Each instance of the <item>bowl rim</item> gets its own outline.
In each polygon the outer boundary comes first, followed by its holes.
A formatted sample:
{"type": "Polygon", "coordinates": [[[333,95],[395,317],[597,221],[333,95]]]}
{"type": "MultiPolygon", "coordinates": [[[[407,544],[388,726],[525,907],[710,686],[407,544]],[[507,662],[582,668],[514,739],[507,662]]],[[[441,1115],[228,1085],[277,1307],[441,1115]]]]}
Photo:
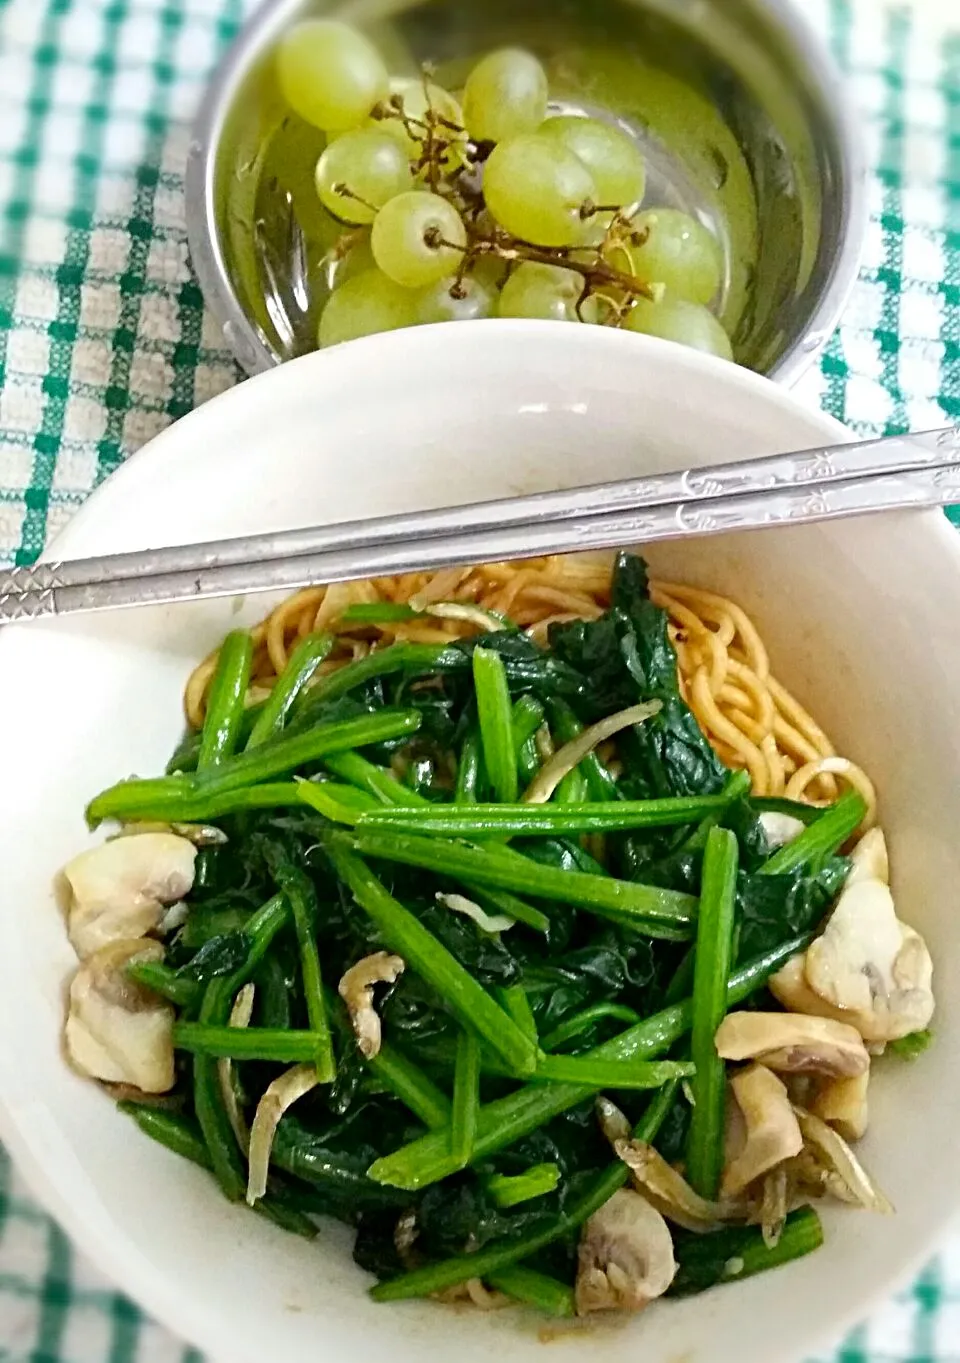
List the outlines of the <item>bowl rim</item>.
{"type": "MultiPolygon", "coordinates": [[[[227,269],[215,208],[216,153],[236,85],[265,46],[280,32],[301,0],[263,0],[228,48],[209,81],[192,125],[185,171],[185,222],[189,254],[207,305],[233,356],[248,375],[255,375],[287,362],[279,360],[260,328],[243,309],[227,269]]],[[[822,353],[836,329],[856,283],[865,244],[869,218],[866,184],[866,154],[859,121],[840,71],[826,45],[800,8],[799,0],[765,0],[774,23],[782,29],[804,61],[833,120],[839,156],[839,246],[830,265],[819,300],[804,330],[787,348],[765,376],[789,388],[796,384],[822,353]]]]}
{"type": "MultiPolygon", "coordinates": [[[[140,474],[161,466],[169,477],[171,456],[193,463],[199,451],[217,447],[213,437],[224,413],[233,407],[241,414],[313,385],[303,382],[313,365],[324,364],[320,383],[336,391],[338,364],[341,372],[358,369],[368,373],[400,353],[409,362],[409,337],[386,333],[363,339],[357,346],[341,348],[321,361],[312,353],[220,394],[151,440],[86,501],[82,508],[50,546],[44,557],[91,551],[83,540],[103,521],[108,537],[124,538],[123,526],[109,516],[112,497],[135,497],[140,474]]],[[[127,1259],[112,1239],[92,1230],[68,1195],[64,1168],[50,1170],[51,1146],[31,1138],[31,1116],[0,1095],[0,1137],[14,1156],[16,1167],[37,1197],[91,1259],[148,1312],[201,1348],[215,1353],[220,1346],[207,1314],[191,1303],[190,1294],[173,1290],[147,1266],[127,1259]]],[[[633,334],[627,340],[641,359],[645,351],[669,360],[679,374],[719,381],[747,403],[764,403],[773,412],[800,415],[821,428],[825,439],[856,438],[853,432],[764,377],[672,343],[633,334]]],[[[461,326],[453,339],[441,324],[416,329],[414,346],[427,352],[438,346],[497,350],[499,339],[511,333],[529,344],[540,343],[574,353],[585,346],[597,349],[617,343],[603,332],[554,327],[548,322],[500,320],[461,326]]],[[[932,1246],[927,1240],[846,1309],[812,1331],[806,1348],[822,1344],[824,1328],[832,1335],[855,1325],[866,1309],[915,1273],[929,1255],[932,1246]]],[[[960,539],[941,514],[931,511],[909,513],[918,533],[933,537],[951,558],[960,578],[960,539]]],[[[0,637],[0,661],[6,657],[5,650],[22,638],[28,627],[21,625],[0,637]]],[[[956,1211],[946,1206],[932,1234],[942,1235],[956,1211]]],[[[794,1356],[778,1352],[778,1363],[794,1356]]]]}

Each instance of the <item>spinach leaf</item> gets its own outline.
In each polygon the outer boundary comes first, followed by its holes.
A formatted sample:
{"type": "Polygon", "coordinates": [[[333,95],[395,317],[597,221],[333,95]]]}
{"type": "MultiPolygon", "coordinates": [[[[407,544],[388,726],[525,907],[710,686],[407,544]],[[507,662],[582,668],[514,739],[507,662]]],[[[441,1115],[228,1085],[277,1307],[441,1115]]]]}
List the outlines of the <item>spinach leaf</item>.
{"type": "Polygon", "coordinates": [[[588,719],[595,719],[643,700],[659,699],[662,707],[659,714],[622,736],[618,744],[626,771],[620,785],[627,799],[718,792],[728,774],[680,696],[675,651],[669,639],[667,614],[649,600],[646,566],[639,557],[620,553],[614,569],[611,609],[596,621],[551,626],[550,643],[556,653],[584,676],[584,690],[577,704],[588,719]]]}
{"type": "Polygon", "coordinates": [[[744,960],[761,953],[790,937],[814,928],[839,893],[849,873],[850,863],[846,858],[834,857],[814,876],[806,876],[802,872],[789,875],[739,874],[738,879],[737,902],[740,930],[738,959],[744,960]]]}
{"type": "Polygon", "coordinates": [[[249,946],[248,937],[241,931],[232,931],[207,940],[190,960],[179,966],[176,972],[178,976],[204,983],[215,977],[229,974],[240,967],[246,959],[249,946]]]}

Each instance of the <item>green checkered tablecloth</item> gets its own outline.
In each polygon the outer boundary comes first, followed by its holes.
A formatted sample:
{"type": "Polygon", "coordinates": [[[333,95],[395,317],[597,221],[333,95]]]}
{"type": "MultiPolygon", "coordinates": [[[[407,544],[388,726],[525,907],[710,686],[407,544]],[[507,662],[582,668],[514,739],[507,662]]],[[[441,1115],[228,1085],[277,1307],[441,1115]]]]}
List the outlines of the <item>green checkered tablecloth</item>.
{"type": "MultiPolygon", "coordinates": [[[[29,563],[96,484],[159,429],[240,378],[204,308],[187,260],[181,186],[190,117],[210,68],[250,8],[249,0],[0,0],[0,563],[29,563]]],[[[864,434],[926,427],[960,419],[960,0],[805,0],[804,8],[830,40],[862,111],[869,152],[871,225],[863,271],[842,327],[800,392],[864,434]]],[[[199,1357],[146,1318],[78,1255],[38,1207],[0,1150],[0,1359],[5,1363],[179,1363],[199,1357]]],[[[910,1288],[885,1304],[822,1363],[960,1363],[960,1233],[910,1288]]]]}

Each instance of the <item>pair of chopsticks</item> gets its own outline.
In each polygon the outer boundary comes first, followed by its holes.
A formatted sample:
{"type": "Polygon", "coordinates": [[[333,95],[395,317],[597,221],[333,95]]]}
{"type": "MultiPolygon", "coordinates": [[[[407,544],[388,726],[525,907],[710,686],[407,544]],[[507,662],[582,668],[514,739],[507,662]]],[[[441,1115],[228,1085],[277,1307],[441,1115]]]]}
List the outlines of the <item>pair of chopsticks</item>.
{"type": "Polygon", "coordinates": [[[516,498],[172,547],[41,564],[0,574],[0,624],[64,614],[284,589],[457,565],[615,547],[788,524],[808,523],[887,510],[940,506],[960,498],[960,426],[922,433],[827,447],[516,498]]]}

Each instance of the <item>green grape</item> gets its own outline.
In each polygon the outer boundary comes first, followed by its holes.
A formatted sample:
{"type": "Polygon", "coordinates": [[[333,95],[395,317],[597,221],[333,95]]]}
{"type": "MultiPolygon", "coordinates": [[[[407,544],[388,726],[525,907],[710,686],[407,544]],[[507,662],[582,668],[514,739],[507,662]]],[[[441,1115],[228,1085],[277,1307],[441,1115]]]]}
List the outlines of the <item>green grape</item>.
{"type": "Polygon", "coordinates": [[[483,186],[486,205],[495,220],[512,235],[541,246],[554,247],[578,245],[585,239],[586,227],[581,211],[585,204],[596,201],[594,182],[588,169],[576,156],[554,140],[531,134],[509,139],[496,145],[485,164],[483,186]]]}
{"type": "Polygon", "coordinates": [[[728,336],[719,322],[706,307],[684,299],[674,298],[655,303],[640,297],[624,322],[626,329],[672,341],[729,360],[733,359],[732,349],[728,336]]]}
{"type": "Polygon", "coordinates": [[[467,77],[463,93],[463,118],[469,136],[477,142],[489,141],[498,143],[508,138],[535,130],[545,117],[548,95],[547,77],[539,61],[531,54],[519,49],[507,48],[492,53],[480,61],[467,77]]]}
{"type": "Polygon", "coordinates": [[[329,132],[354,128],[369,116],[375,105],[389,94],[389,78],[385,65],[376,50],[364,36],[340,21],[316,19],[299,23],[285,33],[279,43],[276,56],[279,85],[285,101],[306,121],[329,132]]]}
{"type": "Polygon", "coordinates": [[[466,242],[466,231],[461,217],[450,202],[433,193],[413,190],[396,196],[384,205],[374,220],[371,236],[372,255],[381,271],[397,283],[407,288],[420,288],[450,274],[460,262],[466,242]]]}
{"type": "Polygon", "coordinates": [[[508,262],[493,253],[482,254],[471,263],[470,270],[471,277],[483,284],[495,294],[499,292],[507,276],[509,267],[508,262]]]}
{"type": "Polygon", "coordinates": [[[374,333],[415,325],[419,320],[417,312],[417,294],[396,284],[375,268],[359,274],[345,282],[332,293],[321,314],[318,336],[319,347],[326,347],[374,333]]]}
{"type": "Polygon", "coordinates": [[[583,280],[579,274],[558,266],[529,262],[524,262],[508,278],[501,291],[498,316],[559,321],[579,321],[575,305],[582,294],[583,280]]]}
{"type": "Polygon", "coordinates": [[[359,274],[376,268],[370,244],[370,238],[369,233],[365,233],[338,261],[334,275],[334,287],[339,287],[349,279],[354,278],[359,274]]]}
{"type": "Polygon", "coordinates": [[[496,303],[496,291],[482,280],[468,273],[460,282],[454,277],[447,277],[423,290],[420,295],[419,320],[424,323],[485,319],[493,315],[496,303]]]}
{"type": "Polygon", "coordinates": [[[538,130],[538,135],[555,139],[584,163],[592,174],[599,203],[606,206],[628,207],[638,204],[643,198],[646,176],[644,159],[634,141],[618,127],[597,119],[574,116],[559,116],[547,119],[538,130]]]}
{"type": "Polygon", "coordinates": [[[668,296],[706,305],[714,298],[720,286],[723,264],[720,246],[712,234],[695,219],[677,209],[655,208],[643,212],[633,219],[632,231],[622,245],[618,244],[610,250],[610,263],[646,282],[664,284],[668,296]]]}
{"type": "Polygon", "coordinates": [[[435,125],[435,138],[451,143],[439,161],[441,168],[449,173],[463,162],[467,139],[463,126],[463,115],[459,104],[453,95],[432,81],[426,85],[422,79],[396,78],[390,81],[391,96],[401,98],[404,115],[415,123],[411,135],[400,116],[388,116],[371,119],[372,123],[396,139],[410,160],[416,164],[423,152],[427,128],[420,125],[425,123],[429,111],[446,121],[435,125]]]}
{"type": "Polygon", "coordinates": [[[320,200],[328,210],[343,221],[355,224],[371,224],[382,204],[411,187],[413,179],[406,154],[394,138],[377,130],[364,129],[346,133],[329,144],[320,157],[315,171],[315,184],[320,200]],[[345,186],[351,193],[340,193],[337,186],[345,186]]]}

